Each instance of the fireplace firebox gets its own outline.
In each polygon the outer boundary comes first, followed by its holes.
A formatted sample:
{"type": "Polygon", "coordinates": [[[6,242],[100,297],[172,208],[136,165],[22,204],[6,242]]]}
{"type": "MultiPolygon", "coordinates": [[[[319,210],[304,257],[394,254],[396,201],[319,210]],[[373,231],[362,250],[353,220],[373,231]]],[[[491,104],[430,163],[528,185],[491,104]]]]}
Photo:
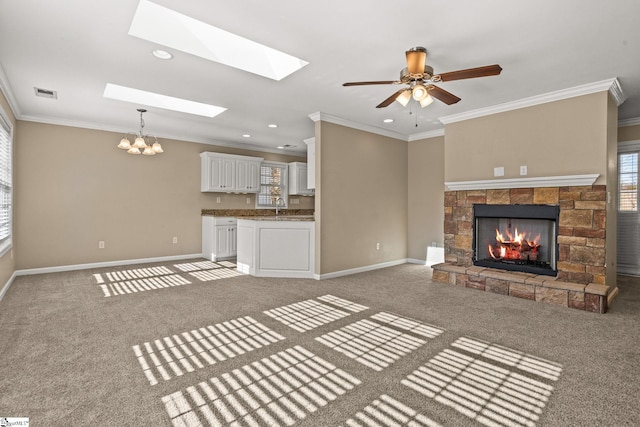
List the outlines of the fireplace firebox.
{"type": "Polygon", "coordinates": [[[473,204],[474,219],[473,224],[473,264],[479,266],[553,276],[557,275],[558,246],[557,242],[559,213],[559,205],[497,205],[473,204]]]}

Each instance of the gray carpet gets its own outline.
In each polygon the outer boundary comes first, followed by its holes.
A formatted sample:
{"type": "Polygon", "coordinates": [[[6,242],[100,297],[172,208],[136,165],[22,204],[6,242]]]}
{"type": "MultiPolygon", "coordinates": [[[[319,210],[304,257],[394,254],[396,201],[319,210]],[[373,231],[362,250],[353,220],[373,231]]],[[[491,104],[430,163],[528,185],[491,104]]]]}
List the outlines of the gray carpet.
{"type": "Polygon", "coordinates": [[[18,277],[0,303],[0,417],[29,417],[32,426],[169,426],[173,425],[426,426],[569,426],[574,425],[605,426],[640,425],[640,339],[640,279],[620,276],[620,293],[608,314],[600,315],[430,282],[430,269],[416,265],[405,265],[330,280],[262,279],[237,275],[228,265],[193,260],[18,277]]]}

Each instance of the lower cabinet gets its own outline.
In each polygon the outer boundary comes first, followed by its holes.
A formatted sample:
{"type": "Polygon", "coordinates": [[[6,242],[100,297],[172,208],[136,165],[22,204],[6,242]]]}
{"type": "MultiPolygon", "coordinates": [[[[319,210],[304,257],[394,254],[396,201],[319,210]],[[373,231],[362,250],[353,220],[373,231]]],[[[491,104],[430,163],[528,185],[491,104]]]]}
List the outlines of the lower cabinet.
{"type": "Polygon", "coordinates": [[[237,254],[237,220],[233,217],[224,217],[202,216],[202,254],[204,258],[213,261],[230,258],[235,258],[237,254]]]}

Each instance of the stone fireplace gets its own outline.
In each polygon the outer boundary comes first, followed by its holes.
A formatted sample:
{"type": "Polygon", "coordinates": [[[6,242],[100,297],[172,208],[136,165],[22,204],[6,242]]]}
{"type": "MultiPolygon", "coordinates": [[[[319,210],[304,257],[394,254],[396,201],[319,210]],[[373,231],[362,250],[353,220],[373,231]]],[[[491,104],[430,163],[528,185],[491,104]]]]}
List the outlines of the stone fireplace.
{"type": "MultiPolygon", "coordinates": [[[[444,231],[445,263],[434,265],[433,280],[465,287],[584,310],[602,313],[606,312],[608,300],[613,297],[605,283],[606,211],[607,192],[605,185],[582,185],[574,186],[458,190],[445,192],[445,208],[444,231]],[[557,221],[553,221],[551,240],[544,243],[550,271],[512,267],[522,263],[514,259],[501,261],[507,268],[497,266],[487,258],[484,246],[487,242],[477,242],[484,247],[479,249],[473,236],[477,226],[474,216],[474,207],[483,206],[489,216],[496,216],[491,207],[509,207],[506,219],[492,222],[487,228],[513,227],[511,232],[515,234],[515,225],[523,214],[523,205],[527,205],[532,210],[534,206],[548,206],[557,211],[557,221]]],[[[531,258],[531,251],[525,255],[526,249],[517,256],[531,258]]],[[[536,246],[531,239],[529,246],[536,246]]],[[[549,235],[549,230],[540,232],[549,235]]],[[[494,254],[496,247],[492,242],[494,254]]]]}

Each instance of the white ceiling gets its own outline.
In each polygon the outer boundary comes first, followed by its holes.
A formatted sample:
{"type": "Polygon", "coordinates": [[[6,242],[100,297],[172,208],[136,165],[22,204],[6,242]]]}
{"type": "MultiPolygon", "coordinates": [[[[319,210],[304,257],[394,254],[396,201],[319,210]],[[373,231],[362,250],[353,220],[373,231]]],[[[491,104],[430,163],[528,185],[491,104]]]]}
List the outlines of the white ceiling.
{"type": "Polygon", "coordinates": [[[172,60],[164,61],[152,57],[151,50],[163,47],[127,34],[138,3],[132,0],[74,0],[54,1],[32,0],[0,0],[0,85],[20,119],[119,131],[137,131],[140,106],[102,97],[107,82],[229,108],[217,117],[207,118],[150,107],[145,115],[146,131],[160,137],[271,150],[288,143],[294,150],[305,151],[303,140],[314,135],[313,121],[308,116],[317,112],[367,127],[373,127],[402,139],[443,129],[441,118],[617,77],[626,101],[619,107],[619,120],[640,123],[640,0],[597,1],[593,0],[453,0],[449,1],[411,0],[400,2],[363,0],[308,2],[297,0],[264,1],[154,0],[160,5],[308,61],[309,65],[279,82],[176,51],[172,60]],[[397,80],[406,60],[404,52],[415,45],[428,48],[427,62],[438,73],[498,63],[503,67],[502,75],[438,84],[463,99],[450,107],[438,101],[423,109],[395,104],[378,110],[374,107],[400,88],[394,85],[343,87],[344,81],[397,80]],[[57,91],[58,100],[35,97],[34,87],[57,91]],[[396,120],[389,125],[382,122],[386,117],[396,120]],[[278,129],[266,127],[277,122],[278,129]]]}

